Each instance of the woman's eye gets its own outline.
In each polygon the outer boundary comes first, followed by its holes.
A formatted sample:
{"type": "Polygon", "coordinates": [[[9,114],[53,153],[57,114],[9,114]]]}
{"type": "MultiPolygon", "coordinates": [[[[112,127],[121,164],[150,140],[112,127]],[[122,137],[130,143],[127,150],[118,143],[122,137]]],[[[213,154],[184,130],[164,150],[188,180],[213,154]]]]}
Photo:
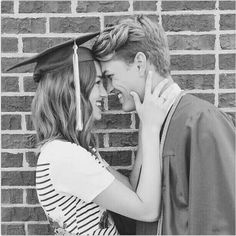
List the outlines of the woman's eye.
{"type": "Polygon", "coordinates": [[[100,85],[101,81],[101,80],[97,81],[96,80],[96,84],[100,85]]]}

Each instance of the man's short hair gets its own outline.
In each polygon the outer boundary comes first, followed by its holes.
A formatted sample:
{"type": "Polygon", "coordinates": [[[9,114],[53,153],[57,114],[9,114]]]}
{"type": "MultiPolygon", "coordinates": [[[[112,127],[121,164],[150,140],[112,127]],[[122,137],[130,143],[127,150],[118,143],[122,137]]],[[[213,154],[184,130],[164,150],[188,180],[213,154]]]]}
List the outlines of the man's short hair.
{"type": "Polygon", "coordinates": [[[130,17],[119,21],[111,26],[106,27],[101,33],[93,46],[93,51],[97,59],[101,61],[108,61],[112,59],[120,59],[124,61],[128,64],[133,63],[135,55],[139,52],[143,52],[146,56],[150,63],[154,65],[157,71],[161,76],[166,77],[170,74],[170,63],[169,50],[167,41],[164,30],[158,23],[154,23],[146,17],[141,15],[141,16],[130,17]]]}

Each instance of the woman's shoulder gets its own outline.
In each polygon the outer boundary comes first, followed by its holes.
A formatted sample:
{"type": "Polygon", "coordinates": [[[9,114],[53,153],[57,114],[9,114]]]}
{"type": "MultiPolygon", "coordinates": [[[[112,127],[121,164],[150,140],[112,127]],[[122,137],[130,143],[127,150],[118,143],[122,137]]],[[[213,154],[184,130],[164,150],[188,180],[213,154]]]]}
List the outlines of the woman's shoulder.
{"type": "Polygon", "coordinates": [[[89,152],[84,148],[77,144],[62,140],[53,140],[46,143],[41,147],[39,158],[39,161],[42,160],[49,162],[49,163],[55,161],[60,162],[64,162],[65,160],[69,161],[68,160],[72,161],[76,158],[77,161],[84,157],[91,156],[91,153],[89,152]]]}

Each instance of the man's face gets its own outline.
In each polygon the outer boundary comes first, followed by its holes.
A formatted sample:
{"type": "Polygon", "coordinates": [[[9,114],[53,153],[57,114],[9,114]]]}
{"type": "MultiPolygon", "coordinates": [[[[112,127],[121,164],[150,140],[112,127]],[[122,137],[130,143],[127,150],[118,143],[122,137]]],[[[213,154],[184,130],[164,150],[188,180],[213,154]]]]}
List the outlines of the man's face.
{"type": "Polygon", "coordinates": [[[119,100],[122,105],[122,110],[125,111],[131,111],[135,110],[135,106],[133,98],[130,94],[131,90],[137,92],[141,99],[142,100],[144,95],[145,79],[144,77],[140,75],[138,68],[138,66],[134,63],[130,65],[128,65],[124,62],[121,60],[113,60],[115,59],[105,62],[101,62],[102,70],[104,73],[105,71],[107,76],[108,75],[110,79],[108,81],[108,93],[115,89],[118,90],[118,96],[119,100]]]}

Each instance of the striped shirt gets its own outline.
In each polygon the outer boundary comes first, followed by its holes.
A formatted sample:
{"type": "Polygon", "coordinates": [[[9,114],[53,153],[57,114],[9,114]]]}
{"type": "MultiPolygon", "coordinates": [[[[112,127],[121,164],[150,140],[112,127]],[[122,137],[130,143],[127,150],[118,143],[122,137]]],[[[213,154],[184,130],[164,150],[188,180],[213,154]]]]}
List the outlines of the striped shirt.
{"type": "Polygon", "coordinates": [[[110,185],[114,178],[106,169],[103,163],[102,159],[93,156],[83,148],[71,143],[55,140],[45,145],[39,156],[36,172],[36,187],[39,200],[46,214],[55,227],[62,230],[66,233],[77,235],[117,235],[118,232],[111,217],[107,211],[92,201],[97,195],[110,185]],[[61,161],[63,157],[65,161],[61,161]]]}

